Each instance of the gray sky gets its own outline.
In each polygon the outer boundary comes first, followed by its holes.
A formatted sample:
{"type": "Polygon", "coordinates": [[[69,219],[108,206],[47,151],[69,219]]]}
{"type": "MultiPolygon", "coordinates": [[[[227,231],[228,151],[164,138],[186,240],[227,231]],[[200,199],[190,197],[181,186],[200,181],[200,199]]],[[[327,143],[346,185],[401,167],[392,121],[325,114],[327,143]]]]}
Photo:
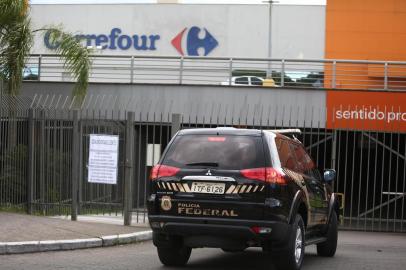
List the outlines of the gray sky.
{"type": "MultiPolygon", "coordinates": [[[[44,4],[42,3],[51,4],[67,4],[88,3],[117,3],[115,4],[124,3],[156,3],[156,0],[31,0],[31,4],[44,4]]],[[[264,3],[266,0],[177,0],[181,3],[190,3],[195,4],[199,3],[216,4],[231,4],[235,3],[252,4],[264,3]]],[[[326,0],[277,0],[278,4],[291,4],[322,5],[326,5],[326,0]]]]}

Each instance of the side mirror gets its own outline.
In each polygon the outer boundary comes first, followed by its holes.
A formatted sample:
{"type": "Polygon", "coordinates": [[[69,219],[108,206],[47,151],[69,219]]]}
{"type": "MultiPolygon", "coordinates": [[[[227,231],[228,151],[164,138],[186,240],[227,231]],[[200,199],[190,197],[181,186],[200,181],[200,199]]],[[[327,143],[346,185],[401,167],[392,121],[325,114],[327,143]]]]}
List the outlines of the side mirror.
{"type": "Polygon", "coordinates": [[[327,182],[331,182],[335,180],[336,176],[336,171],[333,169],[326,169],[324,172],[324,181],[327,182]]]}

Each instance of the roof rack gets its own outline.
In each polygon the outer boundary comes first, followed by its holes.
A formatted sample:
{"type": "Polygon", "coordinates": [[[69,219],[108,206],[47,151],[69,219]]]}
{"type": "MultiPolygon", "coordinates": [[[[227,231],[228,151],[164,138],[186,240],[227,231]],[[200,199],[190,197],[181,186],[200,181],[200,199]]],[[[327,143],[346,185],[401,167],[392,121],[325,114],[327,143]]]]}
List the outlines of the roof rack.
{"type": "Polygon", "coordinates": [[[285,134],[301,134],[301,130],[299,129],[278,129],[276,130],[267,130],[265,131],[269,131],[274,133],[285,134]]]}

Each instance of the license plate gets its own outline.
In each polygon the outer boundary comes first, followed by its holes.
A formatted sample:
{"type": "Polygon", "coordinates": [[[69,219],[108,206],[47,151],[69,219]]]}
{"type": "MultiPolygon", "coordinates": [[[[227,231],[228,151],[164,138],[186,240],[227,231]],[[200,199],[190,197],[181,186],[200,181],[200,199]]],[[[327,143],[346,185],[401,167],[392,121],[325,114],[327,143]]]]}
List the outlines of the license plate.
{"type": "Polygon", "coordinates": [[[219,194],[224,194],[225,190],[225,184],[223,183],[215,183],[197,182],[193,182],[191,187],[191,191],[195,193],[200,193],[219,194]]]}

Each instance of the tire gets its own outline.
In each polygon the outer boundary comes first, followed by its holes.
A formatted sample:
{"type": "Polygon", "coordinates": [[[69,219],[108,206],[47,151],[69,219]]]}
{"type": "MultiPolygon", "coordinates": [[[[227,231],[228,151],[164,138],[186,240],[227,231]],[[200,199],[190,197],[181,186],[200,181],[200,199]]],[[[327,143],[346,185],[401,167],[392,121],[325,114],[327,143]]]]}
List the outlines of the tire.
{"type": "Polygon", "coordinates": [[[305,237],[304,239],[305,232],[303,219],[300,215],[296,215],[294,222],[292,225],[292,232],[288,239],[287,248],[281,251],[276,252],[272,254],[272,259],[274,264],[278,270],[299,270],[301,267],[303,262],[305,250],[305,237]]]}
{"type": "Polygon", "coordinates": [[[190,257],[191,253],[191,248],[189,247],[182,246],[178,247],[157,247],[158,255],[159,258],[162,264],[166,266],[184,266],[188,261],[190,257]]]}
{"type": "Polygon", "coordinates": [[[337,246],[338,234],[338,225],[337,216],[335,212],[333,212],[329,221],[328,227],[327,229],[326,236],[327,240],[323,243],[317,244],[317,252],[319,256],[328,257],[332,257],[335,255],[337,246]]]}

